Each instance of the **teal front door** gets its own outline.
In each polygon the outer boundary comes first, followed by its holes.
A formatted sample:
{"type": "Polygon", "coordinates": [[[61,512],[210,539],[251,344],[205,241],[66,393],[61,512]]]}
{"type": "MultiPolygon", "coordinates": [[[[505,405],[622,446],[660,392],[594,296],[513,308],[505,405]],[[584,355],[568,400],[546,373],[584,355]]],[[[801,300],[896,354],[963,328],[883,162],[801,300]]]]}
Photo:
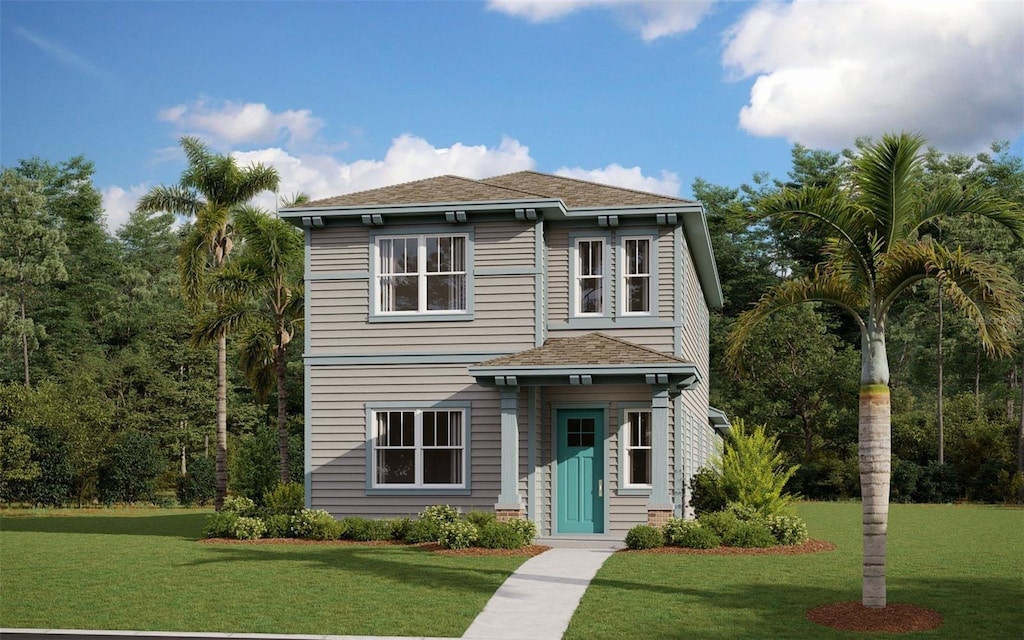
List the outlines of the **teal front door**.
{"type": "Polygon", "coordinates": [[[603,410],[557,410],[557,533],[603,533],[604,528],[603,465],[603,446],[604,414],[603,410]]]}

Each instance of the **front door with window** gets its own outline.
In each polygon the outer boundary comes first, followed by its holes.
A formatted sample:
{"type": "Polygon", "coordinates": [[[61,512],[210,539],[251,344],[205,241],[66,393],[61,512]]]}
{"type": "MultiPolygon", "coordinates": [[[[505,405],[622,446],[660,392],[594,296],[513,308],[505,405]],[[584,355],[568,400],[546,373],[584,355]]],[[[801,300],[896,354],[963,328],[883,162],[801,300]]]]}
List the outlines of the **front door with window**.
{"type": "Polygon", "coordinates": [[[604,533],[603,458],[604,412],[600,410],[557,410],[557,533],[604,533]]]}

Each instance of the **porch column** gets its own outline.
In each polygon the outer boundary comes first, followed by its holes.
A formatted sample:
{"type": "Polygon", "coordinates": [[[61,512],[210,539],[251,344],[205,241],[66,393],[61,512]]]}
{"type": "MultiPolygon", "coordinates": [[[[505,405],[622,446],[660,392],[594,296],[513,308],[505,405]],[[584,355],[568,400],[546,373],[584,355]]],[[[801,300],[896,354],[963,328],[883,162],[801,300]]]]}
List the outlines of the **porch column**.
{"type": "Polygon", "coordinates": [[[675,512],[669,491],[669,448],[668,444],[669,400],[669,391],[666,385],[652,386],[652,404],[651,419],[652,433],[651,472],[652,488],[648,508],[648,523],[659,527],[675,512]]]}
{"type": "Polygon", "coordinates": [[[518,409],[519,386],[503,386],[501,390],[501,490],[495,510],[500,520],[521,518],[522,506],[518,490],[519,462],[519,442],[518,409]]]}

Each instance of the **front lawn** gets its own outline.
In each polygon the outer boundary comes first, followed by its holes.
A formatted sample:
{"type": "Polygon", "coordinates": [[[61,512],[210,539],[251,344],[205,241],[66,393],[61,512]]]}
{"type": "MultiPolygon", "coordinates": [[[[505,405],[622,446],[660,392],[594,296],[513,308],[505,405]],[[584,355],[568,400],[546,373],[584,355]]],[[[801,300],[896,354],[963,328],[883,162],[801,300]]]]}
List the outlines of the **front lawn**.
{"type": "Polygon", "coordinates": [[[416,547],[396,546],[280,545],[211,544],[198,542],[208,511],[132,510],[52,511],[42,515],[5,512],[0,515],[0,627],[111,629],[353,635],[460,636],[500,585],[526,558],[441,556],[416,547]]]}
{"type": "MultiPolygon", "coordinates": [[[[811,536],[836,543],[836,551],[798,556],[732,556],[658,555],[632,552],[614,554],[599,571],[578,608],[565,637],[569,639],[634,638],[640,629],[645,640],[665,638],[867,638],[871,635],[828,630],[805,619],[806,610],[832,602],[860,600],[861,550],[860,503],[809,503],[797,505],[798,513],[806,519],[811,536]]],[[[942,638],[1003,639],[1024,637],[1024,580],[1024,510],[990,506],[893,504],[889,522],[888,601],[909,603],[937,610],[945,617],[944,626],[934,632],[913,633],[913,638],[942,638]]]]}

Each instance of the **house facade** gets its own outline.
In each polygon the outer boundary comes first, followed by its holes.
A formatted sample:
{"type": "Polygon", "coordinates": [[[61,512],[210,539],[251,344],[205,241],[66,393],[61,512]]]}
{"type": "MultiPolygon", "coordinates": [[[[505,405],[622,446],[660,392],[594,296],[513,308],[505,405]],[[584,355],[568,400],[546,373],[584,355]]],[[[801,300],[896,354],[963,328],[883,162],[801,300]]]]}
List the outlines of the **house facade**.
{"type": "Polygon", "coordinates": [[[305,231],[305,459],[307,503],[336,515],[403,516],[438,503],[536,521],[541,536],[595,536],[621,539],[631,526],[685,513],[687,481],[717,449],[726,417],[708,406],[708,309],[722,305],[722,295],[700,203],[533,172],[520,172],[482,180],[444,176],[311,202],[279,213],[305,231]]]}

